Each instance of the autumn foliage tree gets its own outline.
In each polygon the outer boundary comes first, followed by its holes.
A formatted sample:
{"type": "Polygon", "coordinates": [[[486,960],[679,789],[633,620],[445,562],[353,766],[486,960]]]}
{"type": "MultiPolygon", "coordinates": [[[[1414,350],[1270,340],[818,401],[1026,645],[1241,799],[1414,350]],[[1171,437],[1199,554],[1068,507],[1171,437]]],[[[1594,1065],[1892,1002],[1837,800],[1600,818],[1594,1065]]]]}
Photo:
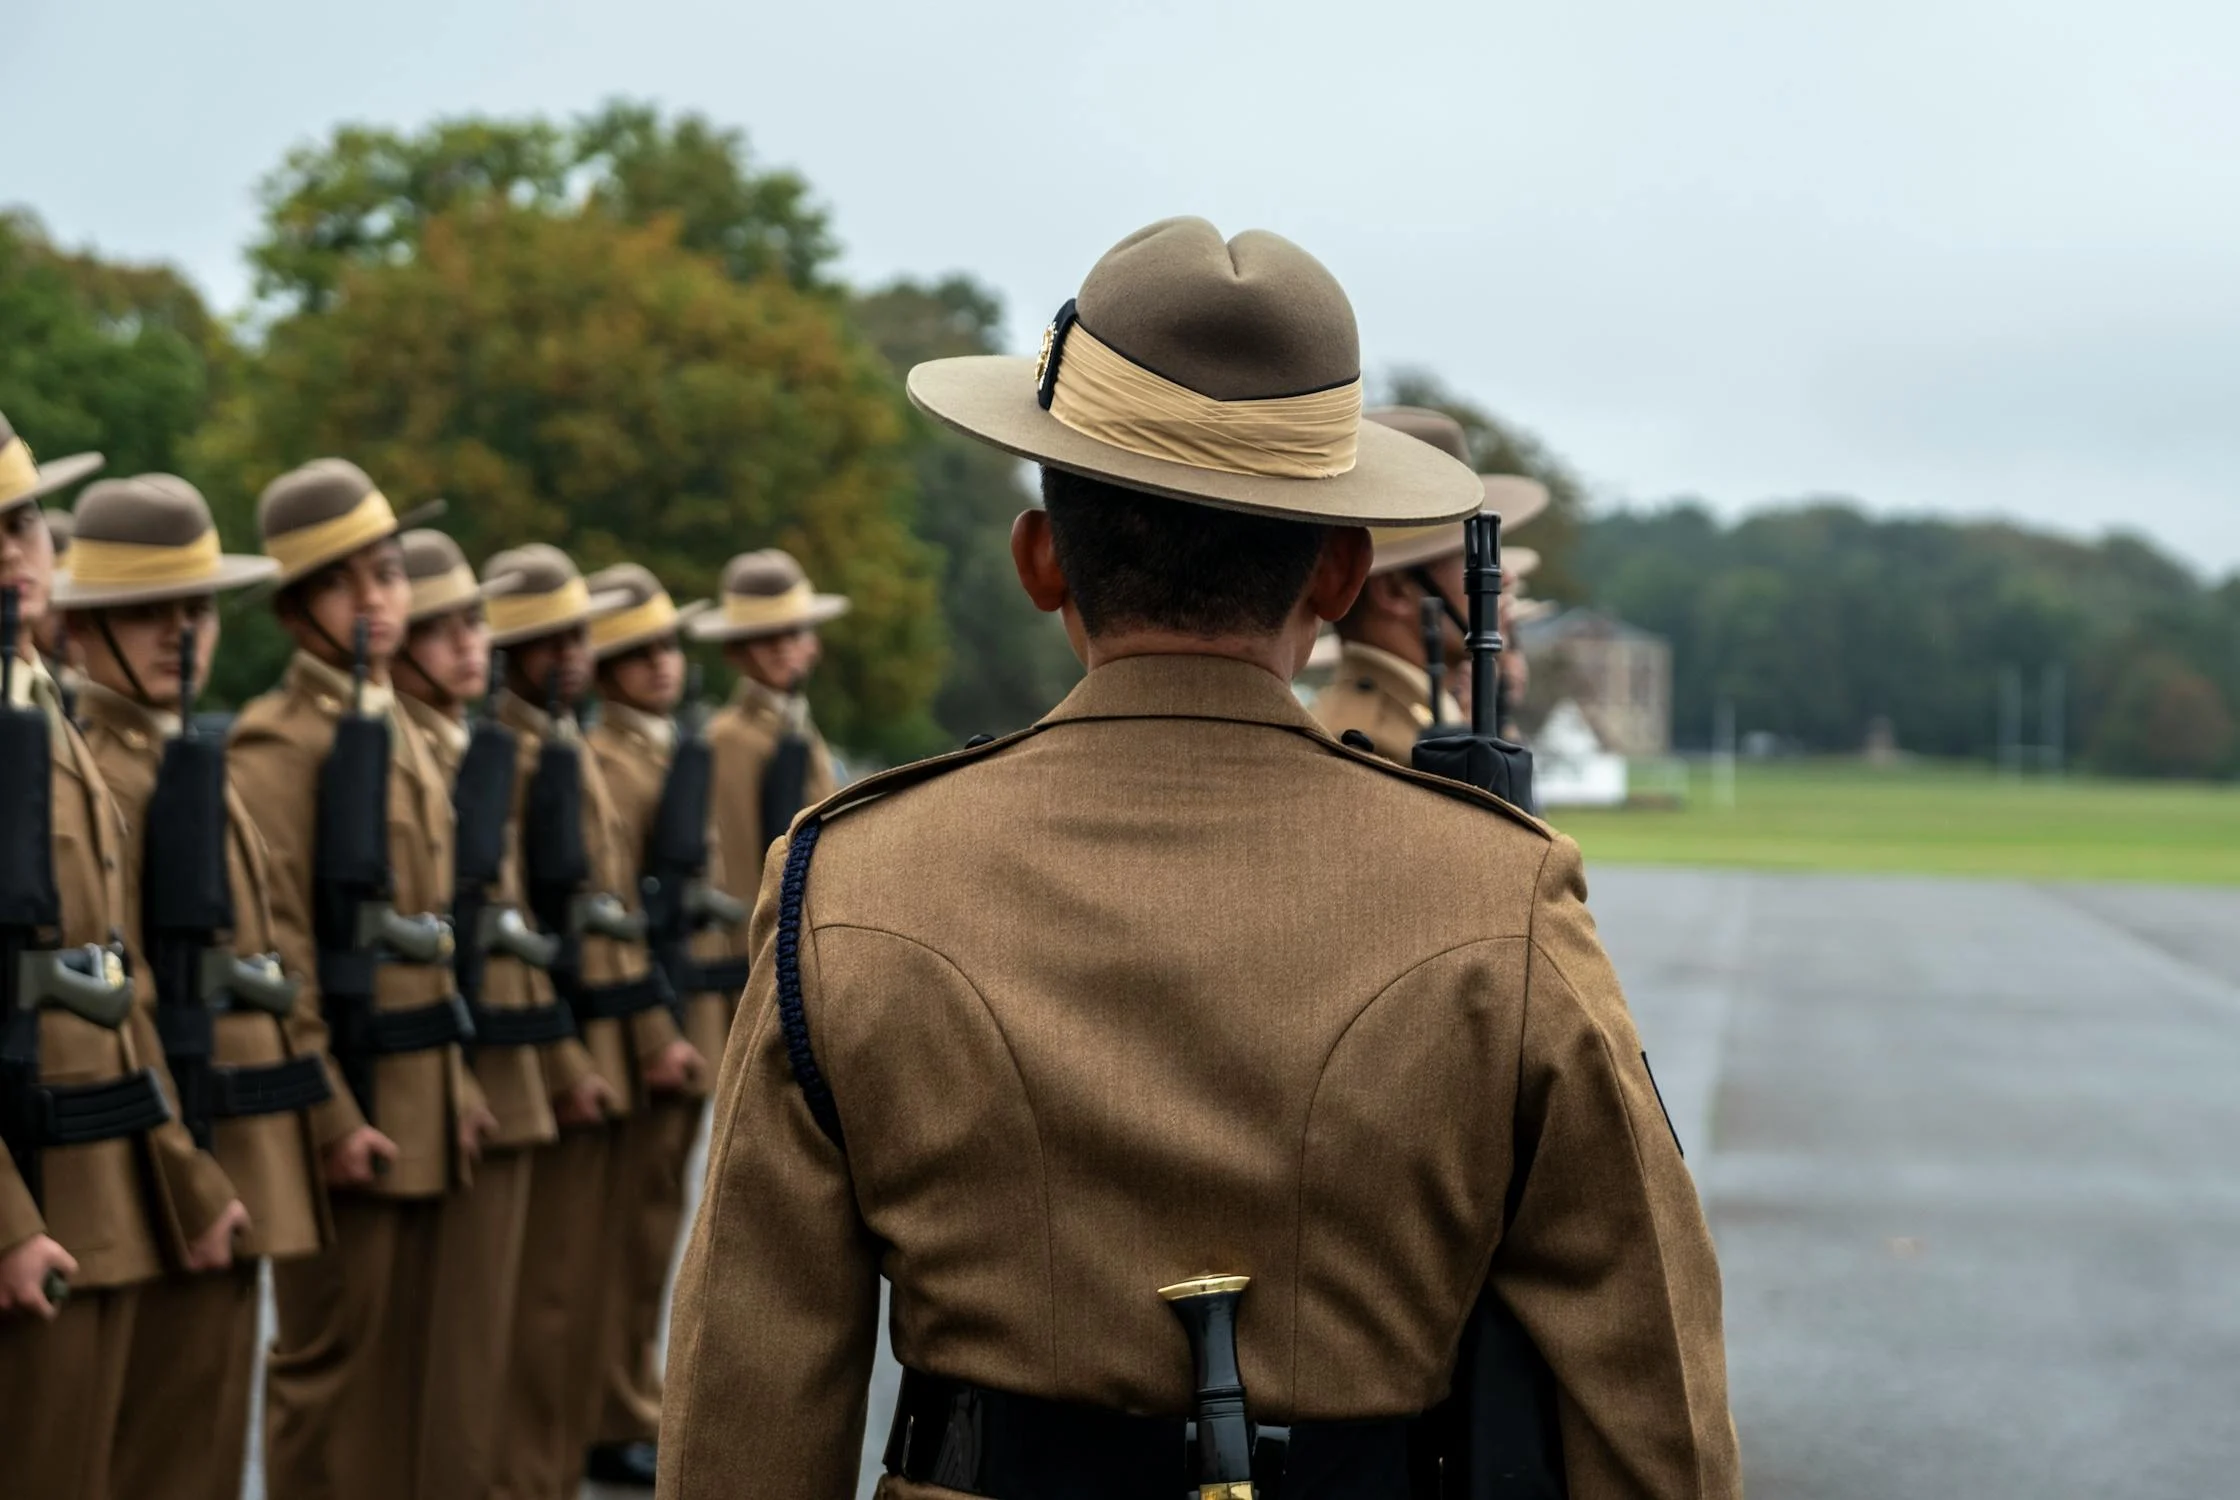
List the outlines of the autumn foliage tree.
{"type": "Polygon", "coordinates": [[[943,667],[933,553],[909,532],[902,415],[885,371],[825,299],[803,293],[779,274],[740,282],[713,259],[681,247],[676,216],[630,224],[587,204],[571,211],[472,196],[422,222],[406,255],[348,260],[323,296],[270,326],[256,369],[203,448],[231,533],[243,532],[254,492],[274,474],[315,453],[345,453],[365,466],[401,506],[441,494],[452,504],[446,524],[473,558],[530,538],[562,542],[587,569],[629,557],[654,569],[681,598],[712,591],[725,558],[752,545],[794,550],[821,586],[849,593],[856,610],[827,629],[828,665],[814,687],[820,717],[839,742],[892,756],[936,743],[926,708],[943,667]]]}

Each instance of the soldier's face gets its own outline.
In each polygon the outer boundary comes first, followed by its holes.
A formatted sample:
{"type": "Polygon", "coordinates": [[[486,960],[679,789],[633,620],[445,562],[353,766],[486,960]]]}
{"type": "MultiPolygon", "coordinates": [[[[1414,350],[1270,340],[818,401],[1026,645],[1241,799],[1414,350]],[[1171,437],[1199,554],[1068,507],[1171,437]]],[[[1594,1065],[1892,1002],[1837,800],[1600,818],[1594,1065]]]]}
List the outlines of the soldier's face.
{"type": "Polygon", "coordinates": [[[663,715],[673,710],[682,695],[685,673],[685,658],[677,638],[672,636],[636,648],[601,665],[601,673],[606,695],[643,712],[663,715]]]}
{"type": "Polygon", "coordinates": [[[411,629],[410,660],[435,691],[451,702],[463,702],[481,697],[487,689],[490,652],[488,627],[480,605],[429,619],[411,629]]]}
{"type": "Polygon", "coordinates": [[[589,684],[591,663],[585,627],[579,626],[519,644],[509,650],[509,680],[522,696],[541,708],[551,687],[556,684],[561,701],[570,704],[581,698],[589,684]]]}
{"type": "Polygon", "coordinates": [[[220,632],[214,597],[206,595],[182,600],[123,606],[100,611],[79,635],[85,672],[92,681],[134,700],[143,692],[148,705],[173,709],[181,702],[181,649],[186,629],[195,630],[195,691],[206,683],[220,632]]]}
{"type": "Polygon", "coordinates": [[[765,686],[784,692],[796,691],[821,657],[821,643],[815,630],[802,629],[740,643],[733,659],[735,666],[765,686]]]}
{"type": "Polygon", "coordinates": [[[335,646],[346,652],[351,648],[356,623],[362,618],[367,626],[368,654],[372,665],[384,671],[403,640],[410,601],[410,584],[405,572],[401,547],[393,538],[363,548],[316,574],[302,593],[302,607],[335,646]]]}
{"type": "Polygon", "coordinates": [[[27,657],[33,649],[32,630],[47,617],[54,561],[52,538],[36,504],[25,502],[0,513],[0,588],[14,588],[18,591],[19,617],[25,629],[18,650],[27,657]]]}

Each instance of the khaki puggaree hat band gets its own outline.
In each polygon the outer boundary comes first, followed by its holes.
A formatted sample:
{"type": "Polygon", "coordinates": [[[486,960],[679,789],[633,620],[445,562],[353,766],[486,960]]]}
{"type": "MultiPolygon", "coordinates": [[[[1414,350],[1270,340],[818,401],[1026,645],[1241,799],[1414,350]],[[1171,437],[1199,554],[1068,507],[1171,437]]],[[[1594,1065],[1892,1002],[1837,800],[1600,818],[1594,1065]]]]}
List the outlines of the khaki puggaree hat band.
{"type": "Polygon", "coordinates": [[[772,548],[739,555],[726,564],[718,607],[688,623],[694,639],[713,641],[749,640],[817,627],[848,612],[851,602],[844,596],[818,592],[797,559],[779,549],[772,548]]]}
{"type": "Polygon", "coordinates": [[[722,617],[727,625],[750,629],[765,629],[784,624],[807,614],[812,609],[816,596],[812,583],[804,579],[781,594],[765,596],[727,594],[722,601],[722,617]]]}
{"type": "Polygon", "coordinates": [[[1357,459],[1363,389],[1359,377],[1341,386],[1299,395],[1225,402],[1204,396],[1137,364],[1088,332],[1070,305],[1046,331],[1036,370],[1037,383],[1048,393],[1046,408],[1054,419],[1082,435],[1141,456],[1233,474],[1286,479],[1323,479],[1352,471],[1357,459]]]}
{"type": "Polygon", "coordinates": [[[488,620],[494,633],[522,639],[532,639],[539,635],[582,622],[592,607],[592,596],[583,578],[569,578],[555,589],[541,593],[520,593],[489,600],[487,607],[488,620]]]}
{"type": "Polygon", "coordinates": [[[0,415],[0,510],[8,510],[70,486],[101,469],[104,461],[99,453],[75,453],[41,465],[26,441],[14,432],[4,415],[0,415]]]}
{"type": "Polygon", "coordinates": [[[586,579],[586,586],[595,592],[614,592],[625,601],[622,607],[591,622],[588,640],[594,659],[604,660],[677,635],[683,624],[711,610],[712,604],[704,600],[679,607],[657,577],[643,565],[626,562],[603,568],[586,579]]]}

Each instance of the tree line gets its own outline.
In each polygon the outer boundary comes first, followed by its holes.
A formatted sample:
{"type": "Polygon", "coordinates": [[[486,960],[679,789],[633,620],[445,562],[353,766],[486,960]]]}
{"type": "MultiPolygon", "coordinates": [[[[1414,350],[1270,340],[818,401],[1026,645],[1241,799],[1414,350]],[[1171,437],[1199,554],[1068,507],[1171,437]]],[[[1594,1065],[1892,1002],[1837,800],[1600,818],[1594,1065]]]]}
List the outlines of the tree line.
{"type": "MultiPolygon", "coordinates": [[[[55,245],[28,211],[0,212],[0,408],[46,454],[102,448],[113,472],[176,471],[205,490],[229,547],[255,547],[254,496],[276,473],[321,452],[357,458],[402,507],[440,495],[470,557],[528,538],[562,541],[587,570],[627,558],[650,565],[681,598],[706,595],[732,552],[781,545],[857,607],[830,628],[814,706],[834,741],[875,759],[900,759],[1031,722],[1079,673],[1061,633],[1011,583],[1008,526],[1032,495],[1020,465],[923,420],[903,397],[902,376],[917,360],[1000,349],[1002,307],[967,275],[857,289],[838,277],[835,229],[800,174],[757,162],[741,132],[621,101],[574,120],[455,118],[408,133],[349,125],[292,152],[260,183],[252,307],[223,318],[172,268],[118,263],[55,245]]],[[[1854,750],[1879,715],[1907,749],[1982,756],[1996,743],[1999,674],[2059,661],[2068,669],[2071,741],[2094,766],[2136,774],[2231,774],[2240,769],[2240,580],[2210,587],[2136,537],[2078,544],[2010,527],[1872,520],[1840,505],[1806,505],[1724,526],[1696,505],[1592,517],[1577,475],[1539,441],[1413,370],[1380,381],[1377,399],[1442,407],[1462,420],[1480,471],[1533,474],[1556,501],[1525,539],[1545,557],[1535,593],[1599,606],[1673,640],[1677,737],[1701,743],[1719,700],[1734,702],[1739,722],[1816,750],[1854,750]]],[[[236,703],[276,677],[286,646],[261,609],[236,610],[212,698],[236,703]]]]}

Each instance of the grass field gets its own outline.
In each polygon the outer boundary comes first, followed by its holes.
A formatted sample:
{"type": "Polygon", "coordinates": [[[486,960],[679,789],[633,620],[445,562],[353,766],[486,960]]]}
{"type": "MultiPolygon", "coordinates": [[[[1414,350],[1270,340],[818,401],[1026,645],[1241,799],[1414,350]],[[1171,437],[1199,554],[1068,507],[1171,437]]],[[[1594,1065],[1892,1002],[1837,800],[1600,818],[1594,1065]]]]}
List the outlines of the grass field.
{"type": "Polygon", "coordinates": [[[1986,768],[1920,763],[1888,768],[1833,761],[1740,765],[1732,808],[1715,807],[1710,772],[1701,764],[1690,767],[1685,800],[1679,809],[1552,810],[1551,821],[1580,842],[1590,863],[1609,862],[1907,872],[2030,878],[2240,884],[2240,787],[2110,781],[2091,778],[2001,780],[1986,768]]]}

